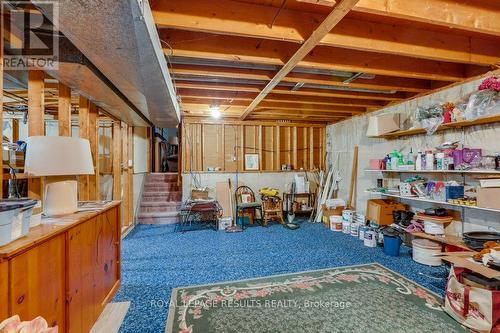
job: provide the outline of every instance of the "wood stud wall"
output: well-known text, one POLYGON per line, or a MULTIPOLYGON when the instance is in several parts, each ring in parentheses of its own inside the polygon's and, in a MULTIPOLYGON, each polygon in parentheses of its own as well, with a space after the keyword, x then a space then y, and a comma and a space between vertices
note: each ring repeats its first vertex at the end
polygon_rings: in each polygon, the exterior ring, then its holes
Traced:
POLYGON ((220 171, 232 172, 237 171, 244 171, 244 154, 259 154, 260 171, 280 171, 282 164, 292 164, 295 171, 302 168, 306 170, 323 167, 324 143, 325 127, 321 125, 301 124, 284 124, 265 122, 229 122, 225 123, 188 121, 182 124, 182 168, 183 172, 196 171, 206 171, 210 168, 220 168, 220 171))
MULTIPOLYGON (((95 171, 94 175, 78 176, 79 196, 79 201, 96 200, 101 200, 101 175, 109 175, 113 176, 113 183, 112 200, 122 200, 122 227, 128 227, 134 223, 133 194, 133 167, 129 167, 129 160, 133 159, 133 127, 115 119, 100 115, 100 109, 92 102, 83 96, 78 96, 78 119, 79 137, 89 139, 95 171), (99 145, 109 146, 111 156, 106 160, 99 152, 99 145), (107 136, 104 129, 107 125, 100 121, 104 120, 111 125, 111 137, 107 136)), ((28 136, 45 135, 45 110, 44 91, 46 75, 43 71, 33 70, 28 73, 28 136)), ((59 94, 57 103, 58 109, 55 119, 58 119, 58 133, 62 136, 72 136, 72 122, 71 88, 61 83, 57 83, 59 94)), ((18 173, 18 179, 28 179, 28 196, 35 199, 42 199, 42 193, 44 177, 30 177, 22 173, 18 173)), ((12 119, 13 140, 19 139, 19 119, 12 119)), ((0 185, 7 175, 2 170, 0 174, 0 185)), ((3 96, 2 81, 0 79, 0 90, 3 96)), ((0 115, 0 124, 3 123, 3 112, 0 115)), ((3 193, 3 186, 0 186, 0 199, 3 193)), ((0 134, 3 134, 3 126, 0 126, 0 134)), ((3 161, 0 159, 0 166, 3 170, 3 161)), ((3 111, 2 100, 0 97, 0 106, 3 111)), ((3 68, 0 67, 0 75, 3 75, 3 68)), ((148 146, 148 157, 151 151, 148 146)), ((151 138, 150 131, 147 137, 151 138)), ((150 170, 150 163, 147 168, 150 170)))

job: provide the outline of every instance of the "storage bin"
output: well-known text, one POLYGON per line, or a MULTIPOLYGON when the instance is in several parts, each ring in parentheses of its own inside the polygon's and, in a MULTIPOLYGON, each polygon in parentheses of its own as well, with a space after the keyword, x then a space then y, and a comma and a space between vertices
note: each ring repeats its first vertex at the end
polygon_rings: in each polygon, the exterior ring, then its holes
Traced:
POLYGON ((230 217, 222 217, 224 218, 219 218, 218 223, 218 229, 219 231, 223 231, 228 227, 232 225, 232 218, 230 217))
POLYGON ((36 200, 24 199, 18 199, 14 200, 4 200, 0 201, 0 246, 5 245, 25 235, 29 232, 31 216, 33 208, 36 204, 36 200))
POLYGON ((425 239, 414 239, 412 242, 413 255, 412 256, 414 261, 418 262, 418 263, 430 266, 440 266, 442 263, 441 257, 435 255, 441 254, 441 244, 425 239))
POLYGON ((445 200, 446 202, 451 199, 459 199, 464 197, 464 186, 446 186, 445 189, 445 200))

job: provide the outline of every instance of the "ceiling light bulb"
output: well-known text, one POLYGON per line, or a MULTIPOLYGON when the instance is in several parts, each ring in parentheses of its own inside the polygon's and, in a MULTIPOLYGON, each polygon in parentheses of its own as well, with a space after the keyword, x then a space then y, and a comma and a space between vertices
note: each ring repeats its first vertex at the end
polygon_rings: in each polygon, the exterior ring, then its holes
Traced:
POLYGON ((220 118, 221 114, 220 109, 218 106, 212 106, 214 107, 210 107, 210 111, 213 118, 217 119, 220 118))

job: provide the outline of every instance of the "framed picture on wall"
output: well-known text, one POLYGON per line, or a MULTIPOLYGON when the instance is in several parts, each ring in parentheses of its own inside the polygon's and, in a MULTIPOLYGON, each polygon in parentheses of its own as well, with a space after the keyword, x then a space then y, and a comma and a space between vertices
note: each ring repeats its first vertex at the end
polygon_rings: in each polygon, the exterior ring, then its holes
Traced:
POLYGON ((245 170, 259 170, 259 155, 257 154, 245 154, 245 170))

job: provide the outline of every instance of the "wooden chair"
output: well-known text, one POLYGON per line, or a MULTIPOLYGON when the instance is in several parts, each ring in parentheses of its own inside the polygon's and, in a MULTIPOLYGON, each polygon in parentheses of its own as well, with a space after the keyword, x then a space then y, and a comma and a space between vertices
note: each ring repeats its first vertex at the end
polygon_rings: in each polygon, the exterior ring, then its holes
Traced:
POLYGON ((268 221, 275 220, 282 224, 285 224, 283 216, 282 200, 278 197, 262 197, 263 226, 267 226, 268 221))
MULTIPOLYGON (((252 189, 247 186, 239 186, 236 190, 235 194, 236 200, 236 206, 237 224, 241 217, 248 217, 251 225, 253 226, 256 214, 257 209, 260 213, 261 220, 263 215, 262 212, 262 207, 260 203, 256 202, 255 194, 252 189)), ((243 229, 243 221, 241 221, 241 226, 243 229)))

